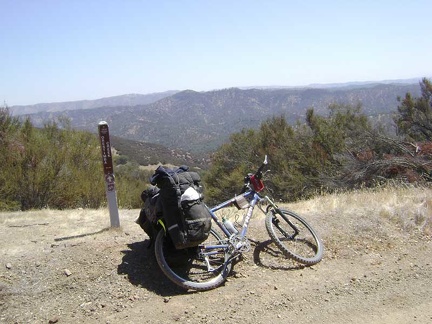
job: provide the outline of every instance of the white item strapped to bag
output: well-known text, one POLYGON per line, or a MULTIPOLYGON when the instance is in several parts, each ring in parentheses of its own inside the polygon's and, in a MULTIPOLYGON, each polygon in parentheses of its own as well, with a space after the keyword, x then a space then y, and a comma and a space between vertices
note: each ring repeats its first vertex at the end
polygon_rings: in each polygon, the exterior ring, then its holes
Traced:
POLYGON ((190 187, 185 190, 185 191, 181 196, 180 200, 181 202, 186 201, 192 201, 200 199, 200 194, 192 187, 190 187))

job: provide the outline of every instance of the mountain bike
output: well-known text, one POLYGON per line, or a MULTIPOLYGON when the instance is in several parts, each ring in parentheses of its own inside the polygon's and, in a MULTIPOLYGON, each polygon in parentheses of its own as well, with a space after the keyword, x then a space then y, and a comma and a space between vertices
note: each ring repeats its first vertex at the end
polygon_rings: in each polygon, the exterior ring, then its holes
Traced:
POLYGON ((321 261, 324 248, 321 240, 315 231, 304 218, 291 211, 279 208, 273 200, 260 194, 265 187, 262 179, 264 169, 268 163, 266 155, 264 161, 255 173, 246 175, 243 188, 240 194, 209 209, 212 219, 212 227, 208 239, 198 246, 179 250, 175 249, 164 229, 159 230, 155 240, 155 254, 157 262, 164 274, 175 284, 184 289, 200 291, 213 289, 223 284, 232 269, 234 261, 244 253, 250 250, 250 243, 247 237, 248 228, 256 206, 265 214, 265 227, 271 239, 285 256, 307 266, 313 265, 321 261), (231 206, 247 210, 237 229, 231 221, 217 216, 216 212, 231 206))

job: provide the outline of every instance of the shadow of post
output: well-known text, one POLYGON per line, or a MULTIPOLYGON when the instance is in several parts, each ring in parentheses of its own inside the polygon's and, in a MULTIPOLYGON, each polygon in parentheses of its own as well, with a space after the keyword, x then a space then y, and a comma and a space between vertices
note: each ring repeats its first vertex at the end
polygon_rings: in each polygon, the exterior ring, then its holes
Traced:
POLYGON ((108 231, 111 229, 109 228, 105 228, 95 232, 81 234, 77 235, 69 236, 64 237, 54 238, 54 241, 61 241, 73 239, 86 237, 87 236, 91 236, 103 233, 103 232, 108 231))

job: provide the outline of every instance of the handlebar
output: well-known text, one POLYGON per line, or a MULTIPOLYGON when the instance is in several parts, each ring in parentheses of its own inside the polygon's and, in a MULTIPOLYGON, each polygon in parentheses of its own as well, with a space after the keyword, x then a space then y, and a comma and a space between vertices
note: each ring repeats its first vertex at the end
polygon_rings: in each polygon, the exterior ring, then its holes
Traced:
POLYGON ((263 169, 268 163, 267 155, 266 154, 264 160, 262 164, 256 172, 255 174, 255 178, 259 180, 261 179, 263 174, 262 171, 263 169))

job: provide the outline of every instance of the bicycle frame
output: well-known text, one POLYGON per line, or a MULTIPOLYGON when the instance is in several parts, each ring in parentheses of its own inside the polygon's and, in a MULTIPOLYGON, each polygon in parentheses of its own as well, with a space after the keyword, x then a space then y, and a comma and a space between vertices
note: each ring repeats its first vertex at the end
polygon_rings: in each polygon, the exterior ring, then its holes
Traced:
MULTIPOLYGON (((236 201, 235 197, 219 204, 211 208, 208 208, 213 220, 223 232, 228 239, 230 239, 229 243, 225 244, 210 245, 200 246, 206 251, 211 251, 212 249, 223 248, 228 248, 234 245, 234 249, 230 252, 232 254, 240 249, 241 245, 237 244, 247 239, 246 237, 250 220, 253 216, 253 212, 258 203, 265 201, 276 210, 280 209, 268 196, 262 197, 254 190, 251 189, 240 195, 249 200, 249 206, 247 211, 243 218, 241 231, 237 234, 231 234, 215 213, 216 212, 227 207, 234 205, 236 201), (237 243, 235 246, 231 240, 234 236, 237 243)), ((294 235, 289 235, 276 224, 275 224, 287 239, 293 239, 298 233, 298 229, 294 224, 281 213, 282 218, 294 229, 294 235)), ((205 255, 211 255, 211 252, 201 252, 205 255)), ((257 207, 265 214, 267 213, 259 206, 257 207)))
MULTIPOLYGON (((257 202, 264 199, 252 190, 250 190, 240 195, 249 200, 249 206, 247 212, 244 217, 243 222, 243 226, 240 234, 241 238, 245 236, 247 232, 247 228, 255 206, 257 202), (249 198, 252 197, 252 199, 249 198)), ((218 226, 225 234, 228 238, 232 235, 227 229, 224 225, 219 219, 215 212, 224 208, 234 205, 236 200, 233 198, 217 205, 209 209, 211 215, 214 221, 218 226)))
MULTIPOLYGON (((236 252, 240 251, 242 247, 247 245, 243 242, 247 241, 246 236, 250 220, 253 214, 256 204, 269 197, 262 198, 255 190, 249 190, 240 195, 249 201, 249 206, 247 211, 243 218, 241 231, 237 234, 231 234, 215 213, 216 212, 224 208, 234 205, 236 198, 232 198, 213 207, 208 209, 214 222, 221 230, 225 235, 228 240, 227 244, 207 245, 200 246, 202 255, 205 258, 212 254, 212 250, 223 248, 230 251, 229 257, 226 262, 237 256, 236 252)), ((214 270, 210 266, 207 270, 212 271, 214 270)), ((209 267, 208 261, 207 263, 209 267)))

